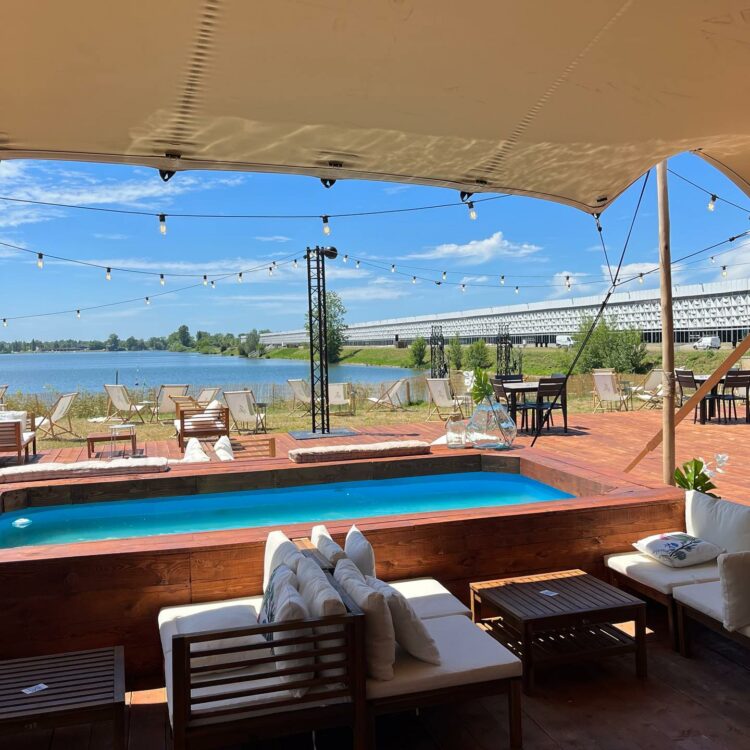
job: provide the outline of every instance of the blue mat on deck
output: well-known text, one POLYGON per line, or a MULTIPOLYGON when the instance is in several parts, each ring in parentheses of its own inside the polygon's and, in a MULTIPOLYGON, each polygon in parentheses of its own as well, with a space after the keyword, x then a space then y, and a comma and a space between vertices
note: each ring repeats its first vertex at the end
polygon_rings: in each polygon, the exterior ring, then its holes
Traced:
POLYGON ((359 433, 355 430, 343 427, 345 428, 332 428, 329 433, 324 434, 319 432, 303 431, 290 431, 289 435, 297 440, 310 440, 334 437, 345 437, 354 436, 359 433))

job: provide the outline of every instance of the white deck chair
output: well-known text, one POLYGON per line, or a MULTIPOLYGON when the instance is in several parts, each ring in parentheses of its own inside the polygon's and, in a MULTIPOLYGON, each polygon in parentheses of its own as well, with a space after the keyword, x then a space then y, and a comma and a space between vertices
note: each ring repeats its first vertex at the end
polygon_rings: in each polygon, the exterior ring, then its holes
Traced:
POLYGON ((146 423, 142 413, 149 408, 149 404, 143 403, 138 404, 134 403, 124 385, 106 385, 105 383, 104 388, 109 398, 110 406, 108 410, 108 417, 114 410, 114 416, 119 418, 126 422, 134 417, 138 417, 142 423, 146 423))
POLYGON ((241 391, 224 391, 224 396, 232 423, 231 427, 241 433, 243 429, 253 433, 267 433, 265 404, 261 404, 256 401, 252 390, 243 390, 241 391))
POLYGON ((367 400, 372 404, 370 411, 383 408, 393 411, 404 410, 404 407, 399 396, 399 392, 406 380, 405 378, 396 381, 392 385, 385 389, 381 395, 377 397, 368 397, 367 400))
POLYGON ((4 398, 8 388, 8 387, 7 383, 6 385, 0 385, 0 404, 4 404, 4 398))
POLYGON ((594 371, 593 376, 595 389, 594 394, 595 405, 594 406, 594 412, 599 410, 603 411, 610 410, 627 410, 627 395, 621 393, 619 389, 615 373, 611 371, 594 371))
POLYGON ((203 387, 201 390, 195 400, 200 406, 207 406, 213 401, 217 399, 221 391, 221 387, 203 387))
POLYGON ((430 406, 428 412, 427 421, 430 421, 435 414, 440 420, 445 421, 451 417, 459 416, 462 420, 464 417, 461 401, 454 396, 451 386, 449 378, 426 378, 426 383, 430 398, 430 406))
POLYGON ((343 414, 345 413, 354 415, 355 411, 355 407, 353 387, 350 383, 328 383, 328 398, 329 406, 344 407, 343 409, 339 409, 338 413, 343 414))
POLYGON ((291 379, 287 380, 292 390, 293 400, 291 414, 299 412, 306 414, 310 412, 311 408, 311 391, 309 383, 301 379, 291 379))
POLYGON ((67 434, 77 438, 79 437, 73 430, 69 412, 72 405, 79 394, 76 392, 61 395, 56 401, 47 414, 42 417, 39 421, 36 421, 35 428, 38 437, 43 437, 49 435, 54 438, 67 434))
POLYGON ((633 390, 633 397, 641 402, 641 408, 656 408, 661 405, 662 401, 663 387, 663 369, 655 369, 650 372, 641 386, 636 386, 633 390))
POLYGON ((187 385, 164 384, 160 386, 157 394, 155 410, 152 417, 152 421, 158 421, 162 414, 171 414, 175 413, 175 403, 172 397, 181 397, 186 396, 189 386, 187 385))

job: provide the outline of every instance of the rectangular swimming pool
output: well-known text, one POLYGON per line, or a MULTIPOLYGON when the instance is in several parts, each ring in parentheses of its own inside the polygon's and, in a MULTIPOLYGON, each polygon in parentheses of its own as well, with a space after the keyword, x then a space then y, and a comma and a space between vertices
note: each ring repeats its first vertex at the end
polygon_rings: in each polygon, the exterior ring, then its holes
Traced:
POLYGON ((234 529, 285 525, 474 508, 488 508, 567 499, 574 496, 523 475, 495 472, 475 471, 388 479, 341 482, 280 488, 62 505, 26 509, 0 515, 0 547, 4 548, 234 529))

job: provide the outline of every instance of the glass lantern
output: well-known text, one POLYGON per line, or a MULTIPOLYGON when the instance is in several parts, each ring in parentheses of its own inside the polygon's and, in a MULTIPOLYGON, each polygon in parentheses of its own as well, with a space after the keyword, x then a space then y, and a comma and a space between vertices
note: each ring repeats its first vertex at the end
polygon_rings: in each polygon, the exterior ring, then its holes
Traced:
POLYGON ((468 422, 466 430, 466 440, 478 449, 503 450, 510 448, 516 436, 517 430, 516 425, 503 405, 498 403, 491 404, 487 403, 482 403, 477 405, 474 412, 468 422))
POLYGON ((467 427, 468 421, 457 417, 449 417, 446 422, 445 426, 446 432, 446 447, 453 449, 462 449, 467 447, 467 427))

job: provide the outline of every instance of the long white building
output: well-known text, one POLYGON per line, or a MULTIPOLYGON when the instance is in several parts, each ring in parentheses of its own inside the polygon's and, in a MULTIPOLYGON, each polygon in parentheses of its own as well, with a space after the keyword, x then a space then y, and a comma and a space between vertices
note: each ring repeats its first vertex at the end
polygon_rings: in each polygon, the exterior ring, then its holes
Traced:
MULTIPOLYGON (((408 343, 418 336, 428 338, 433 325, 441 325, 446 338, 458 335, 464 343, 496 336, 500 325, 507 326, 514 342, 526 341, 541 344, 553 342, 556 335, 576 333, 584 319, 593 317, 601 303, 601 295, 529 303, 349 324, 347 332, 348 343, 355 345, 388 345, 398 341, 408 343)), ((702 335, 719 335, 723 341, 736 341, 750 330, 750 279, 737 279, 712 283, 677 286, 673 288, 675 341, 688 342, 702 335)), ((614 293, 607 308, 607 317, 617 328, 642 330, 646 342, 661 341, 660 306, 658 288, 614 293)), ((289 346, 307 343, 306 330, 300 330, 276 332, 261 335, 262 342, 270 346, 289 346)))

